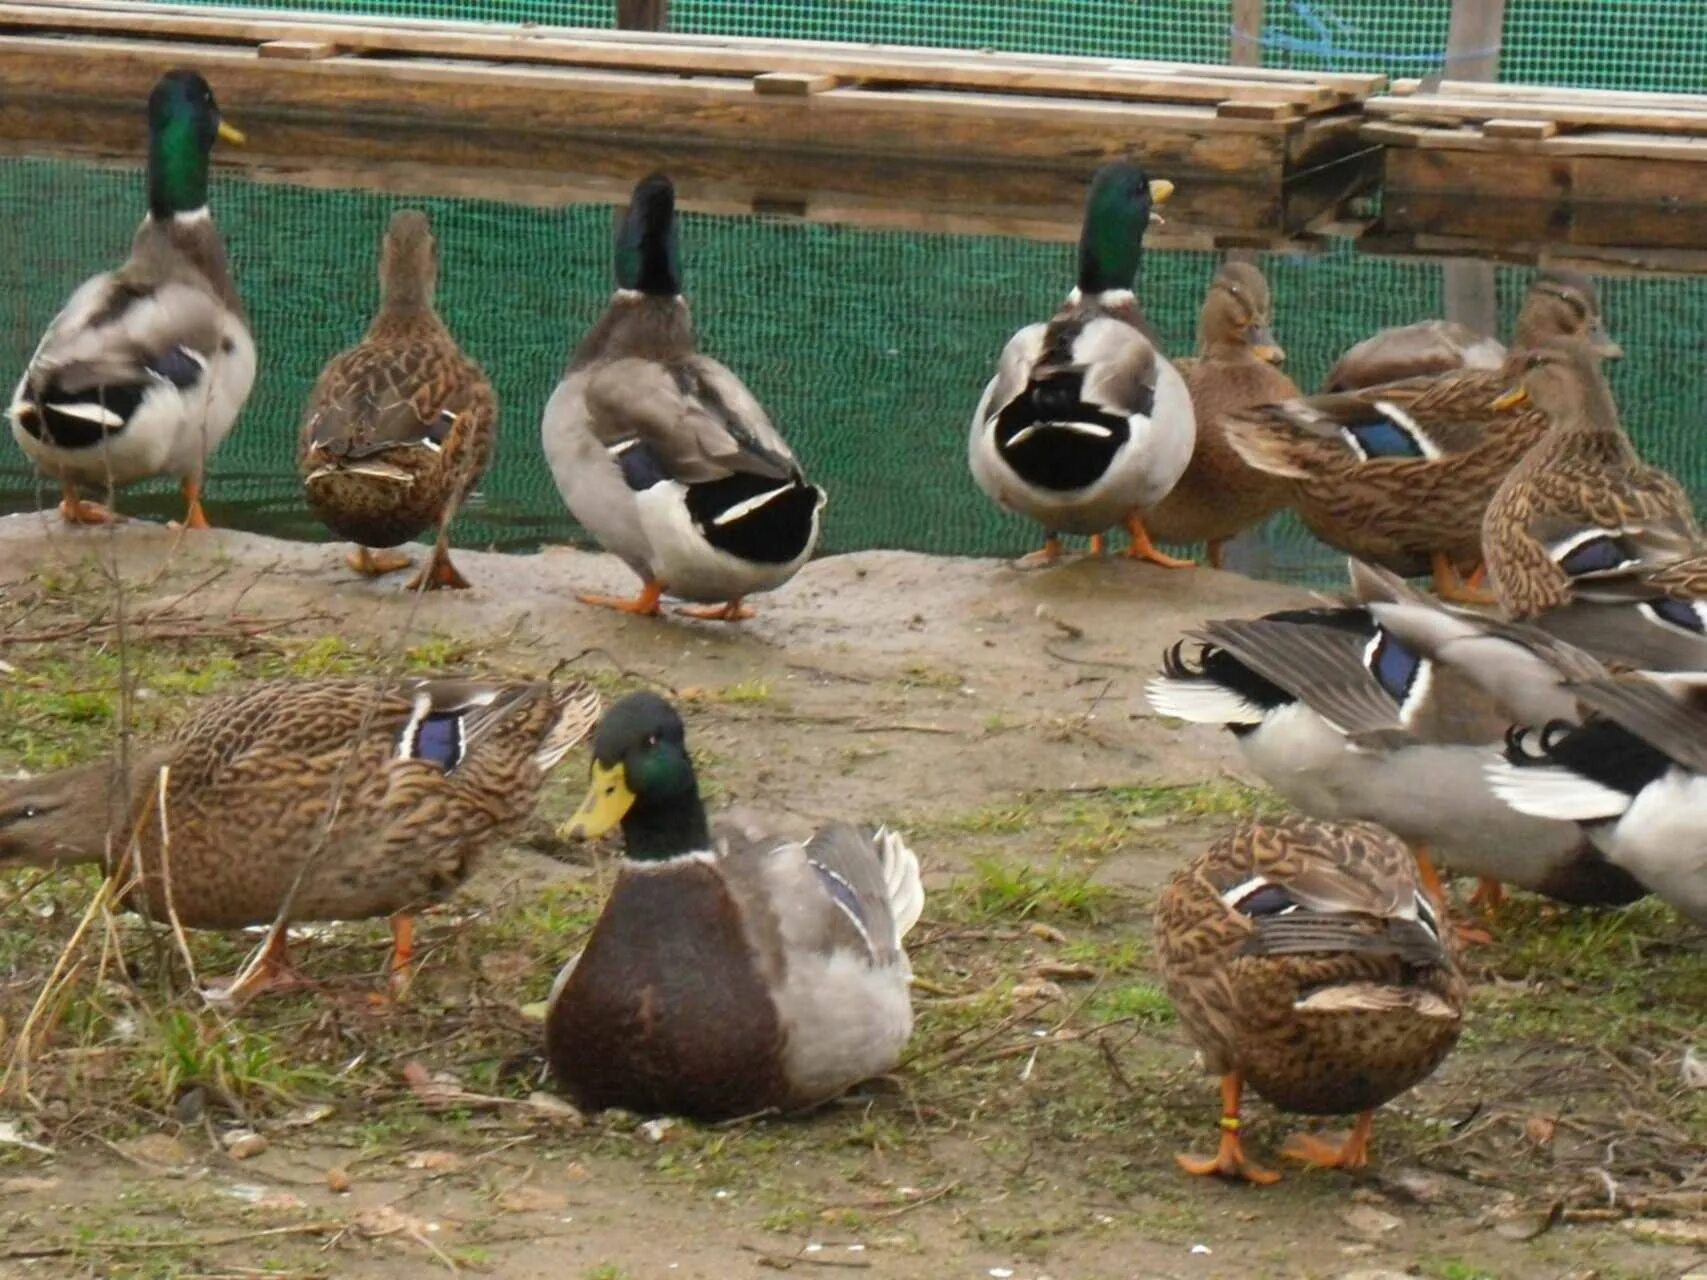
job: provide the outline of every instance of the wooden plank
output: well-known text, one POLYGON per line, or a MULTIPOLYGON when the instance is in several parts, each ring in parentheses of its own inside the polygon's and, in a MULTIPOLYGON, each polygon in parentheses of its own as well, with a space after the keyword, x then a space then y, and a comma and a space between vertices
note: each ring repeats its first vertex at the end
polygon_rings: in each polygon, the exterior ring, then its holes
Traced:
POLYGON ((1486 121, 1481 126, 1482 132, 1486 137, 1526 140, 1539 140, 1554 136, 1558 131, 1557 121, 1537 119, 1493 118, 1486 121))
MULTIPOLYGON (((390 17, 383 20, 387 29, 446 34, 481 34, 514 38, 523 31, 529 39, 564 39, 591 44, 640 40, 654 48, 695 46, 756 52, 826 56, 838 53, 854 55, 878 54, 884 57, 934 59, 948 52, 914 47, 789 39, 708 36, 697 34, 613 32, 603 28, 576 28, 460 20, 390 17)), ((962 57, 984 63, 1044 68, 1118 71, 1135 75, 1187 75, 1329 88, 1343 95, 1359 97, 1378 92, 1388 81, 1382 74, 1304 71, 1268 67, 1250 68, 1153 60, 1087 58, 1082 56, 959 51, 962 57)), ((28 7, 65 13, 108 13, 240 22, 256 20, 257 9, 233 6, 207 6, 151 0, 34 0, 28 7)), ((317 24, 370 28, 377 22, 371 15, 315 14, 311 20, 317 24)), ((289 20, 283 13, 268 21, 289 20)))
MULTIPOLYGON (((1522 111, 1526 118, 1549 119, 1561 125, 1598 126, 1669 133, 1707 134, 1707 110, 1604 107, 1590 105, 1526 103, 1522 111)), ((1488 104, 1442 95, 1415 94, 1407 97, 1370 99, 1363 108, 1372 117, 1397 116, 1417 120, 1474 121, 1489 118, 1488 104)), ((1496 114, 1509 115, 1509 109, 1496 114)))
POLYGON ((1534 141, 1489 137, 1470 125, 1436 128, 1419 125, 1364 122, 1357 131, 1362 140, 1391 147, 1411 147, 1420 149, 1505 154, 1519 159, 1527 156, 1556 157, 1639 157, 1707 163, 1707 137, 1672 137, 1640 131, 1598 130, 1564 133, 1534 141))
POLYGON ((1294 118, 1301 113, 1294 104, 1282 102, 1266 102, 1235 99, 1230 99, 1217 104, 1216 117, 1238 119, 1281 120, 1294 118))
POLYGON ((1227 63, 1237 67, 1260 66, 1262 59, 1262 47, 1261 43, 1264 9, 1264 0, 1231 0, 1230 11, 1229 44, 1227 63))
MULTIPOLYGON (((1707 144, 1698 144, 1690 154, 1664 157, 1593 154, 1559 155, 1536 152, 1521 154, 1505 150, 1390 149, 1385 156, 1385 193, 1397 197, 1411 194, 1454 195, 1496 200, 1536 199, 1660 206, 1670 209, 1689 208, 1696 223, 1707 206, 1707 185, 1700 180, 1707 162, 1707 144)), ((1553 139, 1541 146, 1552 146, 1570 139, 1553 139)))
POLYGON ((1065 155, 1084 165, 1139 152, 1157 174, 1213 173, 1258 186, 1283 180, 1289 123, 1218 118, 1206 107, 933 91, 875 92, 849 87, 817 95, 809 113, 791 102, 753 93, 750 80, 614 73, 566 68, 340 56, 307 63, 257 59, 251 50, 185 43, 0 36, 0 79, 14 95, 38 91, 66 98, 142 100, 161 71, 188 64, 199 66, 239 122, 279 112, 339 114, 443 127, 556 131, 584 138, 626 133, 663 143, 703 143, 916 157, 993 158, 1058 165, 1065 155))
POLYGON ((823 73, 767 72, 754 77, 752 83, 753 90, 758 93, 782 96, 805 97, 837 87, 844 82, 841 77, 823 73))
POLYGON ((1446 67, 1456 79, 1467 81, 1493 81, 1497 79, 1506 0, 1451 0, 1446 61, 1446 67))
POLYGON ((256 50, 258 57, 304 60, 315 60, 336 55, 341 50, 337 44, 325 41, 273 40, 261 43, 256 50))
POLYGON ((978 88, 1045 95, 1074 95, 1212 104, 1230 97, 1253 100, 1295 102, 1308 109, 1330 109, 1349 97, 1333 85, 1253 78, 1231 93, 1225 77, 1198 73, 1206 68, 1151 70, 1143 63, 1117 64, 1079 58, 1073 66, 1040 65, 1030 58, 866 47, 820 46, 773 51, 771 42, 685 41, 635 33, 602 32, 596 41, 577 30, 554 35, 542 28, 503 27, 464 33, 455 23, 425 30, 392 22, 353 23, 335 16, 278 16, 254 9, 235 16, 207 17, 216 10, 176 11, 172 6, 68 8, 59 3, 0 4, 0 26, 35 28, 46 25, 93 34, 165 36, 250 42, 275 39, 329 41, 352 50, 482 58, 504 61, 700 74, 758 75, 770 71, 837 75, 862 82, 978 88))
MULTIPOLYGON (((1482 83, 1451 79, 1437 84, 1431 92, 1446 96, 1458 96, 1492 101, 1518 99, 1529 101, 1605 106, 1682 106, 1688 109, 1707 109, 1707 96, 1652 91, 1610 90, 1504 82, 1482 83)), ((1395 79, 1389 87, 1390 94, 1405 95, 1422 92, 1423 81, 1419 79, 1395 79)))

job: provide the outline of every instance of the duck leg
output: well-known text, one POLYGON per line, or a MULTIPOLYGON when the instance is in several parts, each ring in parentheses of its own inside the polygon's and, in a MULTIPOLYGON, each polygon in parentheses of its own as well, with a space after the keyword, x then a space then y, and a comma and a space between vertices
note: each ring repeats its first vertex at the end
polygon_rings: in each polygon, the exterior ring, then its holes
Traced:
POLYGON ((409 556, 394 550, 375 550, 362 546, 358 546, 346 556, 346 562, 352 570, 365 577, 375 577, 409 568, 412 562, 409 556))
POLYGON ((123 519, 101 504, 79 498, 74 482, 62 480, 62 500, 59 506, 59 515, 68 524, 101 525, 119 522, 123 519))
POLYGON ((755 616, 753 610, 743 605, 739 596, 722 605, 706 606, 686 606, 677 610, 681 615, 704 620, 734 622, 746 620, 755 616))
POLYGON ((1058 534, 1052 532, 1047 534, 1042 548, 1019 558, 1015 563, 1016 567, 1028 569, 1047 566, 1058 562, 1063 553, 1062 543, 1058 534))
POLYGON ((1241 1122, 1239 1113, 1242 1091, 1242 1079, 1236 1071, 1221 1076, 1221 1089, 1223 1112, 1219 1122, 1221 1133, 1219 1148, 1214 1157, 1196 1157, 1181 1153, 1176 1155, 1176 1162, 1186 1173, 1198 1176, 1217 1176, 1241 1179, 1259 1185, 1271 1185, 1279 1180, 1279 1174, 1250 1162, 1243 1153, 1240 1135, 1241 1122))
POLYGON ((1432 584, 1436 594, 1441 600, 1459 604, 1487 605, 1497 603, 1497 597, 1482 587, 1486 577, 1485 565, 1480 565, 1467 581, 1461 577, 1446 553, 1436 551, 1431 554, 1432 584))
POLYGON ((1195 561, 1172 557, 1156 548, 1149 535, 1140 516, 1135 511, 1126 517, 1125 523, 1133 541, 1125 553, 1128 558, 1143 559, 1166 568, 1184 568, 1195 567, 1195 561))
POLYGON ((407 913, 399 913, 390 917, 390 925, 393 938, 393 946, 388 959, 388 984, 391 996, 395 1000, 400 1000, 406 992, 413 976, 411 967, 414 951, 414 917, 407 913))
POLYGON ((1091 535, 1089 549, 1089 556, 1100 558, 1104 555, 1106 548, 1106 539, 1104 534, 1099 533, 1091 535))
POLYGON ((1506 896, 1502 884, 1498 879, 1483 875, 1478 882, 1478 886, 1469 901, 1469 905, 1480 908, 1490 915, 1494 913, 1503 905, 1506 896))
POLYGON ((1367 1165, 1369 1140, 1372 1132, 1373 1110, 1360 1112, 1351 1131, 1340 1141, 1330 1141, 1309 1133, 1293 1134, 1283 1145, 1281 1155, 1313 1166, 1328 1168, 1361 1169, 1367 1165))
POLYGON ((660 581, 653 579, 646 582, 639 596, 631 600, 622 598, 592 594, 578 594, 576 598, 583 603, 594 606, 607 608, 639 616, 657 616, 661 613, 660 602, 663 588, 660 581))
POLYGON ((1206 549, 1206 556, 1209 567, 1219 570, 1225 568, 1225 552, 1229 538, 1216 538, 1207 540, 1206 549))
POLYGON ((235 977, 214 979, 206 984, 209 995, 225 1003, 240 1004, 264 993, 293 990, 315 985, 294 967, 289 957, 287 940, 283 929, 271 935, 261 954, 249 963, 235 977))
POLYGON ((448 538, 442 533, 435 543, 429 561, 406 586, 406 590, 468 589, 471 585, 454 566, 450 560, 448 538))
POLYGON ((206 516, 201 500, 202 487, 199 478, 186 477, 181 483, 181 489, 186 505, 186 513, 182 524, 185 529, 204 530, 213 528, 206 516))
POLYGON ((1487 931, 1458 919, 1453 919, 1454 914, 1446 894, 1444 883, 1432 861, 1427 844, 1412 845, 1412 852, 1417 864, 1419 882, 1435 903, 1443 918, 1451 920, 1459 942, 1463 945, 1485 945, 1493 940, 1487 931))

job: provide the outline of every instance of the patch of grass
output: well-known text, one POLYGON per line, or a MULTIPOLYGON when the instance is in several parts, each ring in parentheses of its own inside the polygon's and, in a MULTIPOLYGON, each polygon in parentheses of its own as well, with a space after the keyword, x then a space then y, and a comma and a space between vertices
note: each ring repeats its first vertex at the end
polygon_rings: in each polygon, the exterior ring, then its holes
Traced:
POLYGON ((1455 1258, 1436 1259, 1426 1258, 1419 1262, 1424 1275, 1434 1280, 1500 1280, 1497 1273, 1489 1271, 1455 1258))
POLYGON ((265 1097, 275 1101, 292 1101, 307 1087, 324 1085, 326 1076, 316 1069, 289 1062, 290 1051, 250 1025, 229 1021, 208 1013, 180 1007, 166 1010, 152 1026, 138 1054, 154 1057, 151 1076, 155 1105, 166 1106, 190 1086, 203 1086, 235 1099, 265 1097))
POLYGON ((987 856, 974 859, 970 874, 955 884, 953 893, 971 918, 989 920, 1066 920, 1091 924, 1107 917, 1117 895, 1108 887, 1091 882, 1087 874, 1058 864, 1052 868, 1041 868, 1021 861, 987 856))
POLYGON ((1173 785, 1136 785, 1110 788, 1100 797, 1123 818, 1187 817, 1221 817, 1247 818, 1282 811, 1285 807, 1278 797, 1268 790, 1247 787, 1229 779, 1219 778, 1197 783, 1173 785))
POLYGON ((1092 1001, 1088 1012, 1095 1021, 1110 1021, 1128 1019, 1138 1026, 1159 1026, 1173 1023, 1177 1019, 1174 1007, 1165 990, 1156 982, 1138 981, 1105 988, 1092 1001))
POLYGON ((755 679, 736 682, 709 692, 715 701, 727 705, 766 705, 776 700, 770 682, 755 679))

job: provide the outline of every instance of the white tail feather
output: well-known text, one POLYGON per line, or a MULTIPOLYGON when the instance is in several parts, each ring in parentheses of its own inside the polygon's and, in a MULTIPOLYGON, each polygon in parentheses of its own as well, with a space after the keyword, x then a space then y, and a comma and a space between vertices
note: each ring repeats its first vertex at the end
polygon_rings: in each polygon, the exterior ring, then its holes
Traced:
POLYGON ((895 925, 897 947, 922 916, 925 899, 918 859, 899 834, 881 826, 873 837, 882 870, 887 898, 895 925))
POLYGON ((598 723, 602 708, 598 693, 592 686, 582 682, 578 682, 552 695, 558 701, 559 715, 535 754, 535 760, 542 772, 548 772, 562 761, 565 755, 591 733, 598 723))
POLYGON ((1189 722, 1218 725, 1237 724, 1256 725, 1262 723, 1266 715, 1263 709, 1237 693, 1206 679, 1186 679, 1158 675, 1146 684, 1146 699, 1157 714, 1189 722))
POLYGON ((1536 817, 1581 822, 1615 818, 1628 810, 1632 797, 1560 766, 1518 766, 1504 760, 1488 765, 1486 775, 1492 792, 1517 812, 1536 817))

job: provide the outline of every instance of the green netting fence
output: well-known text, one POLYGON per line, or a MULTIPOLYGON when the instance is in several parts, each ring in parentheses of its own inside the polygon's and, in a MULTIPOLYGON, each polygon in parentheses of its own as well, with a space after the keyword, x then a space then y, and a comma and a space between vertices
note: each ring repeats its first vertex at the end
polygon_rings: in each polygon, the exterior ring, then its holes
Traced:
MULTIPOLYGON (((940 553, 1003 554, 1026 549, 1037 535, 1025 523, 995 511, 971 483, 963 457, 968 417, 1005 337, 1021 324, 1048 314, 1071 283, 1072 246, 1016 239, 866 230, 780 219, 686 214, 682 228, 688 286, 708 349, 735 367, 772 411, 811 473, 830 490, 825 549, 906 548, 940 553)), ((503 403, 499 456, 458 531, 459 544, 519 549, 575 536, 540 453, 538 418, 575 338, 591 324, 608 296, 611 211, 607 206, 525 207, 474 199, 401 200, 387 195, 260 182, 220 173, 211 196, 256 333, 261 365, 252 401, 214 462, 210 507, 217 521, 298 537, 326 536, 306 515, 293 466, 300 407, 323 361, 362 333, 376 298, 374 255, 388 215, 404 202, 429 209, 442 241, 441 307, 456 334, 489 371, 503 403)), ((140 211, 140 171, 64 160, 0 158, 0 305, 6 306, 0 373, 11 385, 55 310, 81 278, 122 258, 140 211)), ((1707 279, 1625 277, 1602 282, 1611 328, 1631 354, 1613 369, 1613 382, 1638 445, 1702 495, 1707 492, 1707 442, 1701 427, 1707 392, 1707 279)), ((1342 348, 1381 327, 1441 314, 1440 269, 1428 263, 1378 260, 1341 243, 1320 254, 1265 255, 1291 373, 1313 388, 1342 348)), ((1146 257, 1141 292, 1172 353, 1190 350, 1199 300, 1217 264, 1212 253, 1153 251, 1146 257)), ((1273 526, 1242 567, 1282 576, 1333 575, 1333 559, 1284 521, 1273 526)), ((32 509, 45 495, 7 437, 3 500, 10 509, 32 509)), ((1500 267, 1497 276, 1502 321, 1508 332, 1530 272, 1500 267)), ((155 511, 176 509, 163 493, 155 511)))
MULTIPOLYGON (((796 38, 1209 62, 1226 61, 1236 41, 1225 0, 671 0, 669 28, 684 33, 796 38)), ((1699 0, 1507 0, 1499 78, 1510 81, 1603 88, 1701 93, 1707 89, 1707 4, 1699 0)), ((1258 44, 1263 65, 1298 69, 1373 72, 1412 77, 1445 70, 1450 0, 1267 0, 1258 44)), ((262 0, 236 0, 259 7, 596 27, 613 25, 614 0, 299 0, 283 5, 262 0)))

